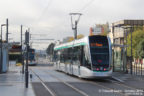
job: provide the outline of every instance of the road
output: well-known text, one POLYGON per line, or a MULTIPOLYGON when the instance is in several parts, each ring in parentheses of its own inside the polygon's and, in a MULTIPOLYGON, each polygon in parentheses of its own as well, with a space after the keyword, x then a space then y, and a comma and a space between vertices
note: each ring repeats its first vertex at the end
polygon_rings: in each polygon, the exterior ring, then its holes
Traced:
POLYGON ((124 83, 117 81, 113 79, 101 79, 91 80, 81 79, 77 77, 73 76, 71 76, 62 72, 55 71, 53 66, 47 62, 41 62, 36 66, 31 66, 29 67, 31 76, 30 81, 32 84, 36 96, 143 96, 143 89, 134 87, 124 83))

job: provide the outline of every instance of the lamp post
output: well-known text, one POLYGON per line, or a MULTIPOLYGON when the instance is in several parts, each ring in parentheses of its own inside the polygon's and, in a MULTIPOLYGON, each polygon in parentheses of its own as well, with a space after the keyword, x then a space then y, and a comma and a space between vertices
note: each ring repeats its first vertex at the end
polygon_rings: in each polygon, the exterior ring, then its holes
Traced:
POLYGON ((83 14, 79 13, 72 13, 68 14, 71 15, 71 22, 72 30, 74 30, 74 39, 77 39, 77 25, 80 19, 80 16, 83 14), (73 18, 74 14, 76 16, 77 15, 78 16, 77 20, 74 21, 74 25, 73 22, 73 18))
POLYGON ((22 45, 23 45, 22 42, 22 33, 23 29, 22 31, 23 27, 21 24, 21 37, 20 35, 21 39, 21 57, 22 69, 22 74, 24 74, 24 62, 23 53, 22 50, 23 52, 22 45))
POLYGON ((8 30, 8 25, 9 27, 8 19, 6 19, 6 41, 8 44, 8 33, 9 35, 8 30))
POLYGON ((130 30, 131 32, 131 65, 130 69, 131 69, 130 73, 132 74, 133 73, 133 69, 132 60, 132 53, 133 55, 132 50, 132 34, 133 28, 132 26, 130 30))
POLYGON ((29 45, 29 33, 26 29, 25 35, 25 39, 26 49, 26 60, 25 73, 25 87, 28 88, 29 76, 28 63, 28 59, 29 45))
POLYGON ((5 26, 6 26, 6 24, 2 24, 1 26, 1 61, 0 70, 2 73, 2 69, 3 59, 3 49, 2 48, 3 48, 2 35, 2 27, 5 26))

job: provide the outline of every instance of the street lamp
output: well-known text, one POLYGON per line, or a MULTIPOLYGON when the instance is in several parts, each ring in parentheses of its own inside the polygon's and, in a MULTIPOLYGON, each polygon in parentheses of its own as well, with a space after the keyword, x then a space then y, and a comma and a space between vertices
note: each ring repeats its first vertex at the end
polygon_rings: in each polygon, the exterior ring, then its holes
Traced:
POLYGON ((77 39, 77 25, 80 19, 80 16, 83 14, 79 13, 72 13, 68 14, 71 15, 71 22, 72 30, 74 30, 74 39, 77 39), (74 21, 74 25, 73 22, 73 16, 77 16, 76 15, 79 17, 74 21))
POLYGON ((3 49, 2 48, 3 48, 2 35, 2 27, 5 26, 6 26, 6 24, 2 24, 1 26, 1 62, 0 69, 1 67, 0 71, 2 71, 2 67, 3 59, 3 52, 2 54, 3 49))

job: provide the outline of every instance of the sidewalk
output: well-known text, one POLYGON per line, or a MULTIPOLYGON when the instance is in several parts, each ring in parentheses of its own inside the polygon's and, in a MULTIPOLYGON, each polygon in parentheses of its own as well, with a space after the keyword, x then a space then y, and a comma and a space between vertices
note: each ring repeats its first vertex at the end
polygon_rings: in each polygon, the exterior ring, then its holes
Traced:
POLYGON ((117 72, 113 72, 112 75, 112 77, 114 77, 123 81, 132 80, 143 80, 144 82, 144 74, 143 76, 134 74, 131 75, 130 73, 126 74, 127 73, 117 72))
POLYGON ((32 88, 31 84, 29 82, 29 88, 25 88, 24 77, 25 76, 20 73, 21 67, 16 67, 14 63, 13 65, 12 62, 9 68, 9 71, 6 73, 0 74, 0 92, 1 96, 35 96, 35 95, 32 88))
POLYGON ((113 72, 112 76, 113 78, 114 79, 124 84, 133 88, 140 89, 144 90, 144 76, 141 76, 128 74, 117 72, 113 72))

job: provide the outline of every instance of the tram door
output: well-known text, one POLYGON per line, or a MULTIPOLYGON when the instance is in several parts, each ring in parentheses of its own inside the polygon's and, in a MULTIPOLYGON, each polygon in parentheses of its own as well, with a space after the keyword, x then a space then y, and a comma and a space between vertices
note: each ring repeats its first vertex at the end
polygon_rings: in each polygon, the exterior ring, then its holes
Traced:
POLYGON ((74 47, 73 50, 73 57, 71 65, 72 64, 71 68, 73 73, 73 74, 78 75, 80 74, 79 70, 80 72, 80 68, 81 54, 81 46, 76 46, 78 47, 74 47))

